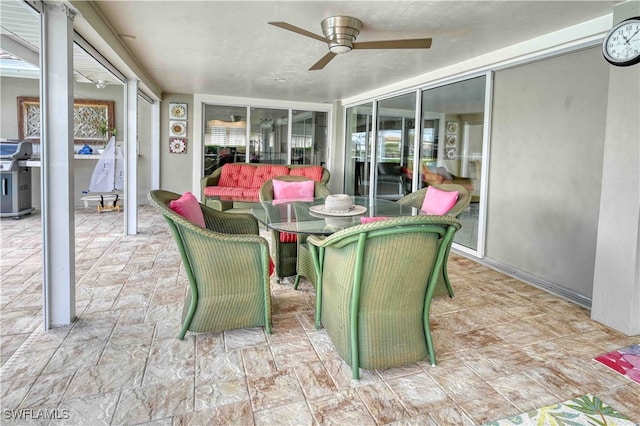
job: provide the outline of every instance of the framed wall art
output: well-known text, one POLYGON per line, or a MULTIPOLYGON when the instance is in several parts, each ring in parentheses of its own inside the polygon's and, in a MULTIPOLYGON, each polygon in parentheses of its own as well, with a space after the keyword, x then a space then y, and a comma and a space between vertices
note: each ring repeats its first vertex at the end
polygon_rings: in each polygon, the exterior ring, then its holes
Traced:
POLYGON ((445 151, 445 156, 447 160, 455 160, 456 158, 456 148, 446 148, 445 151))
POLYGON ((169 105, 169 120, 187 120, 188 116, 187 105, 186 103, 180 103, 171 102, 169 105))
POLYGON ((187 121, 170 120, 170 123, 169 136, 174 137, 186 137, 187 135, 187 121))
POLYGON ((178 138, 171 138, 169 144, 169 152, 173 154, 186 154, 187 150, 187 141, 186 139, 178 138))
MULTIPOLYGON (((74 134, 74 143, 78 144, 89 143, 100 143, 105 141, 105 135, 101 129, 111 129, 115 128, 114 106, 114 101, 92 100, 79 99, 74 101, 73 112, 74 134)), ((36 97, 17 97, 18 109, 18 137, 20 140, 29 141, 33 143, 40 143, 40 100, 36 97)))
POLYGON ((446 133, 449 134, 457 134, 458 128, 458 122, 454 121, 448 121, 446 124, 446 133))

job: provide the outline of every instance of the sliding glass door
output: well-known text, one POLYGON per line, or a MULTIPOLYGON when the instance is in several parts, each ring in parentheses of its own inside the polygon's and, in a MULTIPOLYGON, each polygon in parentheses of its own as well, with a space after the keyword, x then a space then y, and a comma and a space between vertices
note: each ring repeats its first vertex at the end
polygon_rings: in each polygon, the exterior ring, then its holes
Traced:
POLYGON ((406 178, 411 172, 413 168, 415 132, 416 91, 399 96, 379 101, 377 111, 376 178, 376 198, 398 200, 411 191, 406 178))
POLYGON ((454 242, 473 250, 477 250, 478 246, 484 141, 485 97, 486 76, 482 76, 422 91, 422 115, 424 124, 421 167, 422 179, 421 186, 437 183, 453 183, 462 185, 472 193, 472 204, 458 217, 463 223, 462 229, 455 234, 454 242))
POLYGON ((371 147, 373 119, 373 107, 371 103, 352 107, 347 109, 346 124, 346 135, 345 144, 346 148, 345 163, 345 193, 352 195, 368 195, 370 192, 369 177, 369 173, 371 162, 371 147))
POLYGON ((346 129, 345 192, 354 195, 370 195, 377 198, 396 200, 409 193, 429 185, 452 183, 462 185, 472 193, 471 205, 459 217, 463 224, 453 241, 472 252, 477 252, 482 238, 482 211, 483 165, 486 165, 485 122, 486 74, 477 77, 435 87, 418 90, 397 96, 347 108, 346 113, 346 129), (372 174, 374 178, 370 186, 369 178, 372 174), (416 113, 417 104, 421 109, 416 113))
POLYGON ((285 108, 271 108, 224 105, 204 105, 204 111, 203 148, 204 175, 210 174, 216 169, 229 162, 243 162, 277 164, 306 164, 325 165, 327 158, 327 129, 328 113, 323 111, 296 110, 285 108))

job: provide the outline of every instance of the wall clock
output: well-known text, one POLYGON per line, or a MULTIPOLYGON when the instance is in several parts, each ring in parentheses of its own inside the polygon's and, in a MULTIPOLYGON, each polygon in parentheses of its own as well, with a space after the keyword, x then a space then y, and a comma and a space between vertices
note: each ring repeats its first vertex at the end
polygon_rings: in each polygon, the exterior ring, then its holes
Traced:
POLYGON ((634 17, 621 22, 613 27, 607 34, 604 39, 602 48, 605 59, 613 65, 620 66, 628 66, 636 64, 640 62, 640 17, 634 17))

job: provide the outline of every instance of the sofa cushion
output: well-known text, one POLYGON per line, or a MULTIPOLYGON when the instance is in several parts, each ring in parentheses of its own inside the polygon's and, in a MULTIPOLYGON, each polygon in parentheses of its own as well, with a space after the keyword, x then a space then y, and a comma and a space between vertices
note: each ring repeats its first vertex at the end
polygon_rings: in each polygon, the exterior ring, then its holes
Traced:
POLYGON ((220 186, 210 186, 205 189, 204 194, 208 197, 217 197, 222 200, 233 200, 237 197, 242 197, 245 188, 230 187, 220 186))
POLYGON ((262 165, 258 166, 255 166, 251 188, 260 188, 266 181, 275 177, 284 176, 289 175, 289 167, 285 165, 262 165))
POLYGON ((240 163, 231 163, 224 165, 218 182, 218 186, 251 189, 253 182, 253 177, 256 167, 252 165, 240 163))
POLYGON ((306 177, 313 180, 318 181, 322 181, 323 170, 323 166, 311 166, 307 167, 292 167, 288 175, 301 176, 306 177))
POLYGON ((256 203, 260 201, 259 198, 259 188, 252 188, 250 189, 244 189, 242 190, 242 194, 238 197, 234 199, 235 201, 246 202, 251 202, 256 203))
POLYGON ((175 200, 171 200, 169 204, 169 208, 184 218, 197 225, 204 228, 206 227, 204 217, 199 203, 195 196, 190 192, 185 192, 181 197, 175 200))
POLYGON ((430 186, 427 189, 421 210, 430 215, 444 215, 454 206, 457 201, 459 195, 459 191, 444 191, 434 187, 430 186))

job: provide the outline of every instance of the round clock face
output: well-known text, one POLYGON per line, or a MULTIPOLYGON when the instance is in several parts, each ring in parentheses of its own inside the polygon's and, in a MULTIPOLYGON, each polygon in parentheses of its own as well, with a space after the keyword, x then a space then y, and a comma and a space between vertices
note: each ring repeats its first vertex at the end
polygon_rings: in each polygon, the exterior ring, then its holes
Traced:
POLYGON ((622 66, 629 66, 640 62, 640 17, 633 18, 623 21, 612 28, 605 37, 603 44, 603 54, 606 60, 613 65, 622 66))

